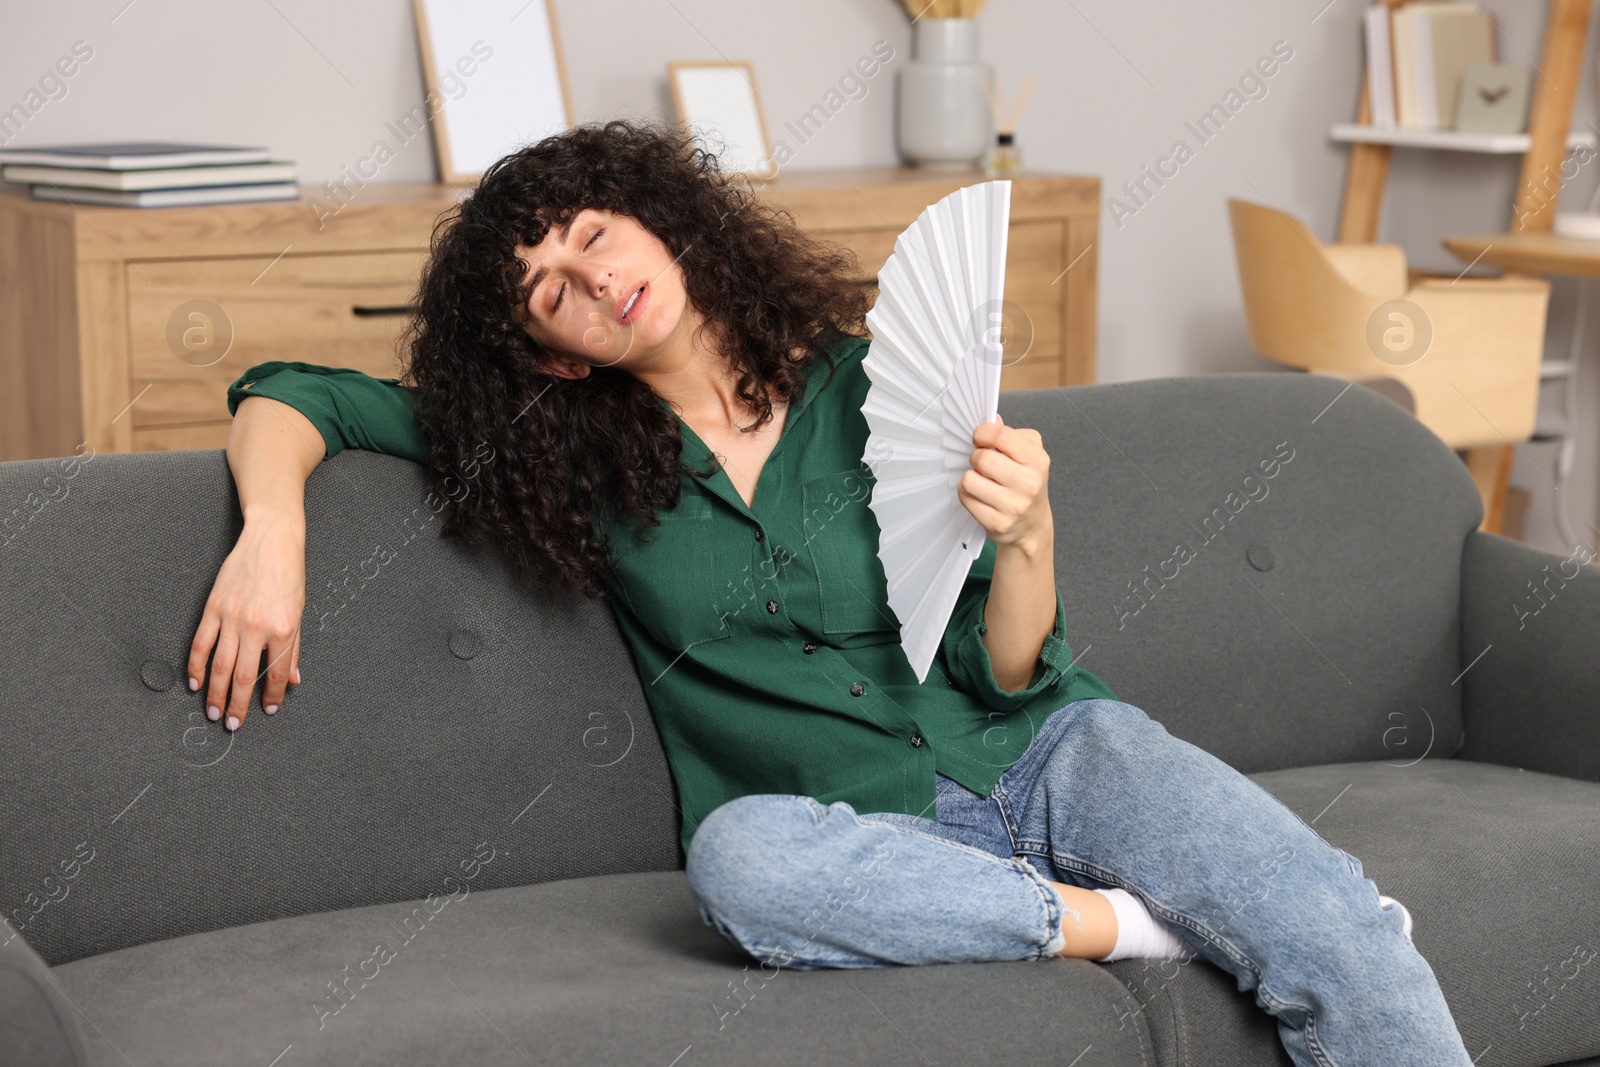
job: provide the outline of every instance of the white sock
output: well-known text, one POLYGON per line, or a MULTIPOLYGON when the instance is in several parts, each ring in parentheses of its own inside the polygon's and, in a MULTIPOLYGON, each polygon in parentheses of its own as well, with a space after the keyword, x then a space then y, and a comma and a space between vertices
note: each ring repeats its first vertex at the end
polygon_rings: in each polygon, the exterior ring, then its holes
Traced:
POLYGON ((1151 914, 1140 898, 1120 888, 1092 890, 1106 896, 1116 914, 1117 926, 1117 939, 1112 952, 1096 961, 1107 962, 1127 958, 1181 959, 1193 957, 1196 951, 1173 934, 1151 914))
MULTIPOLYGON (((1118 927, 1116 944, 1108 955, 1097 958, 1097 962, 1109 962, 1127 958, 1181 959, 1195 955, 1194 950, 1173 934, 1151 914, 1140 898, 1121 889, 1113 888, 1093 890, 1106 896, 1115 913, 1118 927)), ((1392 904, 1400 909, 1403 919, 1403 931, 1408 940, 1412 940, 1413 920, 1408 910, 1394 898, 1379 894, 1380 907, 1386 907, 1392 904)))
POLYGON ((1395 899, 1379 894, 1380 907, 1386 907, 1390 904, 1394 904, 1402 913, 1404 922, 1403 931, 1408 940, 1413 940, 1412 935, 1413 922, 1409 911, 1395 899))

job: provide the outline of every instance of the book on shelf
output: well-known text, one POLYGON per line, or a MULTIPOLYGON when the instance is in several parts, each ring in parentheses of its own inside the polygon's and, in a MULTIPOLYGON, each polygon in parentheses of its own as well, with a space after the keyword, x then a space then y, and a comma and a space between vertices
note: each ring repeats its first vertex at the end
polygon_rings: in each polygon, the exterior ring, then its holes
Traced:
POLYGON ((57 186, 30 184, 30 194, 33 199, 144 208, 186 206, 270 200, 296 199, 300 193, 297 183, 291 181, 254 184, 204 186, 184 188, 137 190, 121 190, 57 186))
POLYGON ((27 164, 112 170, 126 170, 182 167, 215 164, 267 163, 270 151, 266 148, 168 142, 115 142, 45 146, 26 148, 0 148, 0 164, 27 164))
POLYGON ((1391 22, 1387 6, 1381 3, 1374 3, 1365 12, 1364 27, 1368 60, 1366 66, 1371 126, 1388 129, 1395 127, 1394 68, 1389 58, 1392 54, 1390 39, 1391 22))
POLYGON ((1382 3, 1373 3, 1364 16, 1370 120, 1373 127, 1427 130, 1454 130, 1462 76, 1468 68, 1494 62, 1494 22, 1471 0, 1419 0, 1393 9, 1382 3))
POLYGON ((204 186, 257 184, 296 180, 296 169, 291 161, 272 161, 266 163, 124 170, 109 170, 10 164, 0 165, 0 180, 17 183, 54 184, 58 186, 132 191, 137 190, 184 188, 204 186))

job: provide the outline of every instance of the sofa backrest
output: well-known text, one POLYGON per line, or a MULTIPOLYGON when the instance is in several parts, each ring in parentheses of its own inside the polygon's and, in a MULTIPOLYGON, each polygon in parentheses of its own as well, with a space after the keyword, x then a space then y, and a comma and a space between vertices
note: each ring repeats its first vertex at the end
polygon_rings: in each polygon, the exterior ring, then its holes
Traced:
POLYGON ((1461 747, 1460 569, 1464 543, 1483 518, 1475 483, 1457 455, 1410 414, 1365 387, 1323 375, 1254 371, 1003 394, 1000 408, 1007 424, 1039 428, 1050 456, 1057 585, 1065 603, 1069 642, 1080 664, 1177 735, 1246 772, 1346 761, 1383 760, 1400 766, 1423 755, 1450 757, 1461 747))
POLYGON ((190 693, 183 666, 213 582, 243 525, 224 451, 97 455, 67 477, 58 459, 0 464, 0 517, 33 496, 43 508, 6 526, 0 557, 0 719, 8 743, 0 783, 0 906, 22 936, 51 964, 163 938, 316 911, 432 897, 459 899, 470 891, 620 871, 670 870, 681 865, 674 789, 642 690, 607 605, 572 595, 553 604, 518 587, 500 557, 442 540, 421 465, 376 453, 348 451, 319 466, 308 484, 307 609, 302 628, 302 678, 275 716, 262 713, 259 682, 245 726, 234 736, 204 717, 204 691, 190 693))
MULTIPOLYGON (((301 656, 303 678, 275 717, 262 714, 257 690, 247 724, 231 741, 181 675, 210 587, 242 524, 223 451, 100 455, 71 469, 56 459, 0 464, 0 671, 0 721, 9 744, 0 771, 0 908, 51 964, 157 939, 297 914, 596 874, 681 867, 674 788, 639 679, 606 604, 521 590, 499 556, 442 540, 420 465, 353 450, 321 464, 308 485, 308 597, 301 656)), ((1458 577, 1463 540, 1482 518, 1474 484, 1455 454, 1401 409, 1360 387, 1316 375, 1259 372, 1002 394, 1006 424, 1039 429, 1050 454, 1057 576, 1078 661, 1173 732, 1247 771, 1329 762, 1451 755, 1460 744, 1458 577)))

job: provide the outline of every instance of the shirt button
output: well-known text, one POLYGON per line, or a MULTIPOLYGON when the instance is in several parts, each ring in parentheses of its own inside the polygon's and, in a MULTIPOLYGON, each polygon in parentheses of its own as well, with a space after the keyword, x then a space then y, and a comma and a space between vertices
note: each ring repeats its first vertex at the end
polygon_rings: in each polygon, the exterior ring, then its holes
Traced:
POLYGON ((755 531, 755 539, 759 542, 764 540, 764 534, 762 530, 758 527, 755 531))
POLYGON ((779 609, 778 603, 774 600, 769 600, 766 604, 766 608, 769 614, 776 614, 779 609))
POLYGON ((910 744, 914 747, 921 747, 924 739, 920 733, 913 733, 909 739, 910 744))
POLYGON ((806 654, 812 654, 816 651, 817 645, 814 643, 807 641, 803 647, 803 652, 806 654))
POLYGON ((859 697, 865 693, 865 687, 863 684, 858 682, 853 684, 850 689, 851 695, 859 697))

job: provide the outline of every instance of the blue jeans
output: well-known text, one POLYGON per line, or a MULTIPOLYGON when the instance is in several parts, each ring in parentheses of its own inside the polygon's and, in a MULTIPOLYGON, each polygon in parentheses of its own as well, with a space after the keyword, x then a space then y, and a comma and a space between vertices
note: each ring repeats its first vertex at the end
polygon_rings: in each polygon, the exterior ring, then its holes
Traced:
POLYGON ((1084 698, 1051 713, 987 798, 937 775, 937 820, 896 813, 859 814, 848 804, 785 794, 750 794, 722 804, 702 821, 687 856, 688 887, 705 923, 725 939, 765 964, 804 970, 1054 958, 1064 944, 1064 901, 1049 881, 1092 889, 1118 886, 1140 898, 1153 915, 1202 957, 1231 974, 1277 1022, 1282 1043, 1297 1066, 1470 1067, 1471 1062, 1432 969, 1406 936, 1398 908, 1380 908, 1378 889, 1357 858, 1331 844, 1262 787, 1199 747, 1174 737, 1137 707, 1114 700, 1084 698))

